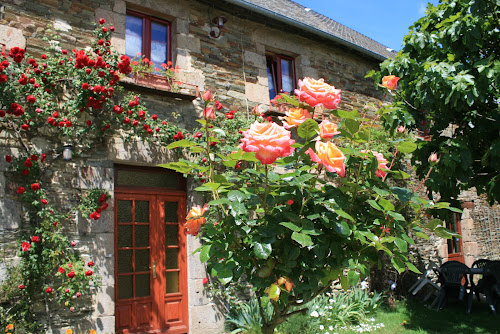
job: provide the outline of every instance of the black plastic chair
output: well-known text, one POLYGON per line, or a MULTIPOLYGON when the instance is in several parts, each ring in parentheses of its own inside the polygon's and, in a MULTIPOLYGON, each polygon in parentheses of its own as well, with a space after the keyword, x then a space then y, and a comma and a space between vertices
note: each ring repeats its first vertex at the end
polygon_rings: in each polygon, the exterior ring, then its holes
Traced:
POLYGON ((483 278, 484 282, 483 285, 484 293, 486 296, 489 305, 493 313, 496 314, 496 304, 500 298, 500 261, 491 261, 484 267, 483 278))
POLYGON ((470 306, 472 302, 472 295, 467 290, 469 286, 469 282, 468 278, 470 271, 469 267, 462 263, 457 261, 449 261, 444 263, 437 271, 439 275, 438 281, 442 284, 439 293, 437 308, 439 309, 443 309, 449 298, 456 298, 465 301, 466 305, 466 312, 470 314, 470 306))
MULTIPOLYGON (((476 295, 478 301, 480 301, 480 293, 485 294, 484 289, 486 281, 486 280, 483 275, 479 280, 477 284, 475 283, 473 279, 473 275, 472 274, 470 275, 471 293, 472 293, 476 295)), ((487 259, 481 259, 474 261, 471 267, 472 268, 480 268, 484 269, 491 261, 487 259)))

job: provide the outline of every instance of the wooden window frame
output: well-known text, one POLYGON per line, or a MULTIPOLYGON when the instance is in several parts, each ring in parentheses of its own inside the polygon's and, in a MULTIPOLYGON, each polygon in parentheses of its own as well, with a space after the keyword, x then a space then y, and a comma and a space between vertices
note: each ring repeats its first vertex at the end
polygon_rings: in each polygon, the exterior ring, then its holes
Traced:
MULTIPOLYGON (((276 92, 276 95, 283 93, 282 88, 282 81, 281 60, 286 60, 292 62, 293 89, 294 91, 297 87, 296 73, 295 66, 295 58, 293 57, 280 54, 270 53, 266 53, 266 68, 269 58, 271 61, 272 66, 271 71, 274 80, 274 84, 276 92)), ((270 96, 270 100, 275 98, 270 96)))
POLYGON ((151 59, 151 23, 156 22, 167 26, 167 58, 165 63, 168 61, 172 61, 171 34, 171 22, 167 20, 158 18, 156 17, 139 12, 131 10, 126 10, 126 16, 133 16, 137 17, 142 18, 143 22, 142 43, 142 48, 141 53, 145 58, 151 59))

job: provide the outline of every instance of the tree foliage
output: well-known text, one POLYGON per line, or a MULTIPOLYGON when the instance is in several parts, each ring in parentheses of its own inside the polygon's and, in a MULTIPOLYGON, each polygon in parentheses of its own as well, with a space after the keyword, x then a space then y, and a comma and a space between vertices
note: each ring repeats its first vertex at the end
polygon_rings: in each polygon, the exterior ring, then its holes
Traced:
MULTIPOLYGON (((418 126, 425 118, 431 141, 421 141, 413 159, 422 163, 416 169, 422 179, 428 171, 427 156, 436 151, 441 158, 425 184, 430 191, 439 192, 443 198, 454 199, 462 190, 475 187, 480 194, 485 193, 492 204, 500 199, 500 119, 499 93, 500 79, 500 0, 442 0, 438 6, 429 5, 425 16, 416 22, 404 40, 404 46, 394 59, 387 60, 381 66, 381 72, 376 75, 375 83, 383 75, 392 74, 401 77, 399 93, 395 95, 395 105, 401 108, 397 121, 418 126)), ((387 124, 394 129, 399 124, 392 118, 387 124)))

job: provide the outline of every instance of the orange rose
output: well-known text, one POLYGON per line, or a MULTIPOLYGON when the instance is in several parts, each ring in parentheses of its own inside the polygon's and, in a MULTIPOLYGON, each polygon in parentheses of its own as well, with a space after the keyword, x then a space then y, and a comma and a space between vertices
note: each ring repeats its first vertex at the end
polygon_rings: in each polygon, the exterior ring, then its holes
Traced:
POLYGON ((341 98, 341 90, 337 89, 333 86, 329 85, 322 79, 317 80, 306 77, 302 80, 299 80, 299 89, 296 89, 295 92, 299 100, 308 103, 312 107, 319 105, 323 105, 327 109, 336 109, 339 102, 341 98))
POLYGON ((331 172, 335 172, 341 177, 345 177, 345 163, 344 165, 345 157, 344 155, 336 145, 331 142, 316 141, 315 147, 316 153, 310 148, 306 152, 306 154, 309 154, 312 160, 324 166, 327 170, 331 172))
POLYGON ((290 155, 295 150, 291 146, 295 141, 291 139, 291 135, 289 131, 275 123, 260 123, 256 121, 256 122, 252 124, 249 130, 243 132, 244 137, 240 146, 243 151, 248 152, 256 152, 256 158, 261 161, 262 164, 271 164, 275 162, 278 157, 285 157, 290 155))
POLYGON ((384 76, 382 80, 382 86, 383 86, 390 90, 395 90, 397 87, 397 83, 400 78, 393 75, 388 75, 390 76, 384 76))
POLYGON ((312 116, 306 109, 298 108, 291 108, 285 113, 287 117, 282 117, 284 126, 287 129, 297 126, 304 122, 305 120, 313 118, 312 117, 312 116))
POLYGON ((329 139, 336 135, 340 134, 341 133, 338 129, 338 125, 335 123, 331 122, 327 120, 323 120, 319 125, 320 137, 323 139, 329 139))
POLYGON ((204 213, 208 210, 208 207, 206 203, 202 209, 200 206, 195 206, 189 211, 187 216, 185 225, 186 229, 186 234, 191 234, 195 237, 197 235, 201 226, 205 224, 207 220, 203 217, 204 213))

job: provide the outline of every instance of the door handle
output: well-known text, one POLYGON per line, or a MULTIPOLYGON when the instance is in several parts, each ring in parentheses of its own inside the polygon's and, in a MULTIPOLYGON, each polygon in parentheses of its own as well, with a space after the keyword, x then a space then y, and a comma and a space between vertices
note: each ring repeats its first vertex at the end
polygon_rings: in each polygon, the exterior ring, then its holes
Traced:
POLYGON ((153 278, 156 278, 156 263, 153 259, 153 278))

